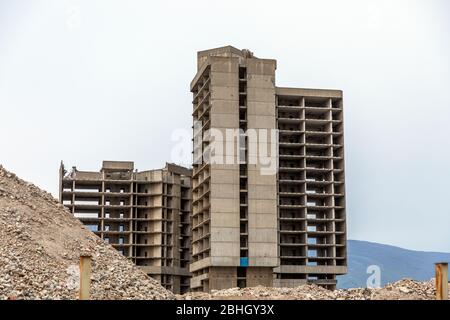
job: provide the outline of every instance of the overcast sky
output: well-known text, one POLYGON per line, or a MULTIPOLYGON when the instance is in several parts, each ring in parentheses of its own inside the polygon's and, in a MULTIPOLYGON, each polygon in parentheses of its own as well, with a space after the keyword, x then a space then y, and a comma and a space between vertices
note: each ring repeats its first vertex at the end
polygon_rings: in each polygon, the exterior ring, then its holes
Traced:
POLYGON ((24 1, 0 0, 0 164, 57 196, 59 163, 62 159, 68 167, 75 165, 81 170, 99 170, 102 160, 134 160, 139 170, 162 167, 169 160, 175 143, 170 140, 174 130, 190 130, 192 105, 189 83, 196 72, 196 51, 227 45, 250 49, 257 57, 277 59, 277 86, 285 86, 340 89, 344 90, 348 232, 350 238, 386 243, 419 250, 450 251, 450 94, 450 2, 445 0, 341 1, 149 1, 42 0, 24 1))

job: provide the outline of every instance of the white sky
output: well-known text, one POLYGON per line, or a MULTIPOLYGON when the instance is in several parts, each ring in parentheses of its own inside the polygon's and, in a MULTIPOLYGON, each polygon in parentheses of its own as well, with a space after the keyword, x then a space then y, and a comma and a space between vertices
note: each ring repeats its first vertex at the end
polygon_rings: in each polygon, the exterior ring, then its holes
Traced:
POLYGON ((191 97, 188 84, 196 72, 196 51, 230 44, 238 48, 249 48, 257 57, 278 59, 277 86, 284 86, 344 89, 348 231, 349 238, 380 242, 421 250, 450 251, 450 147, 450 60, 450 2, 445 0, 409 1, 356 0, 326 1, 118 1, 72 0, 24 1, 0 0, 0 163, 20 176, 57 195, 59 162, 63 159, 68 167, 75 165, 82 170, 98 170, 102 160, 134 160, 140 170, 162 167, 171 157, 173 130, 191 130, 191 97))

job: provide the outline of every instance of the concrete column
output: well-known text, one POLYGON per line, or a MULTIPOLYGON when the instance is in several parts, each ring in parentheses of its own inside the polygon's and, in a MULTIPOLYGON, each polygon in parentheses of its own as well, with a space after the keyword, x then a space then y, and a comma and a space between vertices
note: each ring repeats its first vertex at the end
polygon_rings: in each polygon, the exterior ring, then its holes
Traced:
POLYGON ((448 300, 448 280, 449 282, 448 273, 448 263, 445 262, 435 263, 436 283, 436 299, 439 300, 448 300))

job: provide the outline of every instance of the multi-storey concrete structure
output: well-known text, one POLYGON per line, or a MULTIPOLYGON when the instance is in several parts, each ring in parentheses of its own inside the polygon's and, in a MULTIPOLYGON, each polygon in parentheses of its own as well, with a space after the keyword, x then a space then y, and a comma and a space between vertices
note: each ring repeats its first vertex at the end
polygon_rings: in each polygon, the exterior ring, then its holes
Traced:
POLYGON ((256 58, 250 51, 227 47, 198 52, 198 69, 190 87, 193 94, 194 144, 192 232, 191 290, 203 291, 238 286, 292 286, 312 282, 332 288, 336 285, 336 275, 346 273, 346 239, 344 171, 342 92, 337 90, 302 89, 275 87, 276 60, 256 58), (274 151, 279 167, 273 174, 264 174, 262 162, 248 161, 259 157, 258 148, 274 151), (224 141, 227 129, 242 129, 237 154, 227 154, 224 141), (248 131, 261 131, 267 129, 277 132, 277 139, 262 143, 249 140, 248 131), (224 155, 225 163, 205 162, 198 150, 217 157, 224 155), (211 137, 211 131, 223 133, 221 137, 211 137))
POLYGON ((134 171, 134 162, 104 161, 100 172, 79 171, 74 167, 69 174, 61 163, 60 172, 60 201, 78 218, 96 234, 129 258, 145 272, 162 283, 162 285, 176 293, 185 293, 189 288, 190 275, 188 268, 190 253, 190 231, 191 189, 191 170, 168 163, 165 168, 140 172, 134 171))

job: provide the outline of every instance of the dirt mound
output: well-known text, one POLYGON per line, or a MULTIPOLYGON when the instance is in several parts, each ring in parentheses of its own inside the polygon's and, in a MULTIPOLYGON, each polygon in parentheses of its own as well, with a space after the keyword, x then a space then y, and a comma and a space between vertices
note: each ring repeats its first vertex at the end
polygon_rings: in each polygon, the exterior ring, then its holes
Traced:
POLYGON ((232 299, 247 300, 333 300, 435 300, 435 290, 434 279, 427 282, 420 282, 408 279, 404 279, 381 288, 376 288, 372 289, 366 288, 360 288, 330 291, 316 285, 307 285, 291 288, 280 288, 264 287, 260 286, 251 288, 235 288, 220 290, 213 290, 210 294, 204 293, 189 293, 178 297, 179 299, 186 300, 232 299))
POLYGON ((91 299, 173 299, 174 295, 162 287, 159 283, 142 272, 130 261, 87 229, 48 193, 41 190, 35 186, 20 179, 0 166, 0 299, 76 299, 78 294, 79 258, 81 253, 92 254, 92 270, 91 299))

